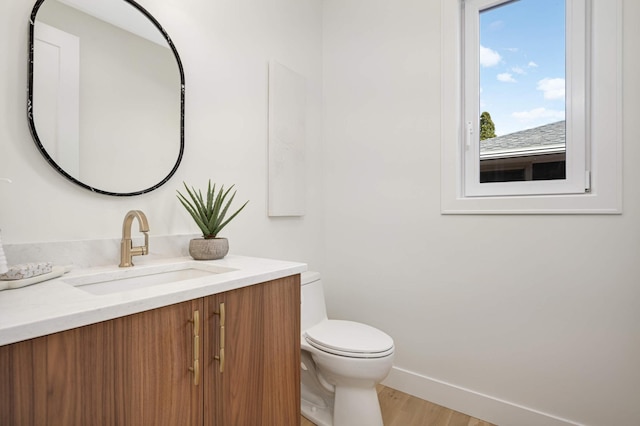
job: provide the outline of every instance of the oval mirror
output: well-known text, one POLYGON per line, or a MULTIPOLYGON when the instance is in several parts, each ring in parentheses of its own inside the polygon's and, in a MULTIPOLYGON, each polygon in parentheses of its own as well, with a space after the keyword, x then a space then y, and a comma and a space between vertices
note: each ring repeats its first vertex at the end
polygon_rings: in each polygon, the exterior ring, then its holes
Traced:
POLYGON ((91 191, 114 196, 132 196, 152 191, 167 182, 180 164, 184 148, 184 73, 178 53, 170 38, 154 17, 132 0, 37 0, 31 15, 28 102, 28 120, 33 139, 46 160, 59 172, 71 181, 91 191))

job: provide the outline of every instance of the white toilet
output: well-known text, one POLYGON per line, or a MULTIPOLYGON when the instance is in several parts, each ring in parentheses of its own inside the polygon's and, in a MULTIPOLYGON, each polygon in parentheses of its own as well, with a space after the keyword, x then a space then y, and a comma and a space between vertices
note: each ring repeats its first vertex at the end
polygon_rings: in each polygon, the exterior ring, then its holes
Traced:
POLYGON ((382 418, 376 389, 376 385, 386 377, 391 368, 394 355, 394 343, 389 335, 371 326, 351 321, 331 320, 327 318, 323 289, 319 272, 306 272, 302 274, 301 309, 301 339, 302 357, 301 404, 302 414, 311 421, 320 426, 383 426, 382 418))

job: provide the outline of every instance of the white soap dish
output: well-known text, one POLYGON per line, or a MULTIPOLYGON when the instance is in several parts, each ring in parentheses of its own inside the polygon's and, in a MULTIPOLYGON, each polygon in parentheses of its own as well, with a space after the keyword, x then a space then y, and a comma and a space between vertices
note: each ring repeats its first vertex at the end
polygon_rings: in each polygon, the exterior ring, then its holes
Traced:
POLYGON ((50 272, 28 278, 13 280, 0 280, 0 290, 13 289, 19 288, 27 286, 62 276, 62 275, 67 272, 72 268, 69 266, 53 266, 50 272))
POLYGON ((7 272, 0 274, 0 280, 19 280, 34 277, 52 272, 53 262, 37 262, 35 263, 28 263, 9 266, 7 272))

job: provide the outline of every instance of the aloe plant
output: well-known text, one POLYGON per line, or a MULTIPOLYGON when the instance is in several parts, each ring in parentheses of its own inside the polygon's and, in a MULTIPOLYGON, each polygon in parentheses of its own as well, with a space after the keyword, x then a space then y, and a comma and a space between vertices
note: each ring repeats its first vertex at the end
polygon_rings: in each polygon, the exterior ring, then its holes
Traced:
POLYGON ((246 206, 249 201, 245 202, 238 210, 225 220, 226 215, 231 204, 236 194, 235 190, 225 205, 227 197, 234 186, 233 185, 225 191, 224 186, 216 193, 216 185, 211 185, 210 179, 206 193, 206 200, 203 196, 201 191, 191 187, 191 189, 183 182, 185 188, 189 197, 189 199, 179 191, 177 196, 179 200, 192 217, 202 232, 204 238, 209 239, 216 238, 219 232, 246 206))

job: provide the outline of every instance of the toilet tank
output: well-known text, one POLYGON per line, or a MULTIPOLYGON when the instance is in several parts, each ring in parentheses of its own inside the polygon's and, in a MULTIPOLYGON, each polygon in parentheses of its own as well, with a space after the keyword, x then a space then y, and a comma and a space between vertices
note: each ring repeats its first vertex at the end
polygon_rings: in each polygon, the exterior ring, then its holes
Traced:
POLYGON ((322 321, 327 319, 326 307, 325 302, 322 282, 320 278, 320 273, 309 271, 301 274, 301 330, 302 332, 322 321))

